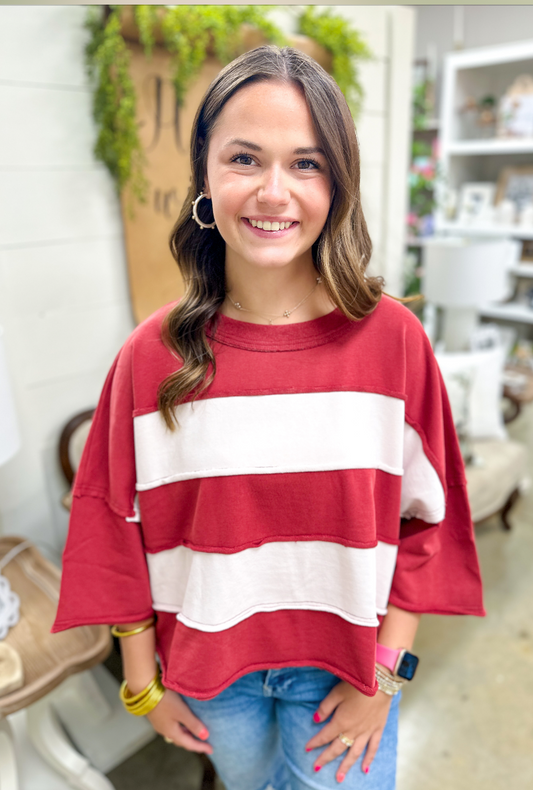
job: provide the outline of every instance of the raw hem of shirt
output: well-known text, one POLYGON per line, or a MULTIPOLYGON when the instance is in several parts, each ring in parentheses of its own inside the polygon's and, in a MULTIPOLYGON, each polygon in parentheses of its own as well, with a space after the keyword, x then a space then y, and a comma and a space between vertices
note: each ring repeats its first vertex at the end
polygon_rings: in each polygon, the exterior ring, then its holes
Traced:
MULTIPOLYGON (((315 611, 328 612, 337 616, 353 625, 364 627, 376 627, 380 624, 377 617, 371 621, 367 618, 357 617, 341 610, 337 607, 328 607, 324 604, 312 602, 304 602, 297 605, 293 602, 284 602, 267 605, 258 605, 236 615, 223 623, 211 624, 199 623, 183 615, 179 605, 153 602, 154 611, 159 611, 169 614, 176 614, 176 619, 186 627, 206 633, 218 633, 226 630, 242 622, 255 614, 273 612, 282 610, 315 611)), ((382 612, 377 608, 377 614, 382 612)))
POLYGON ((191 689, 182 683, 170 680, 167 675, 167 668, 163 660, 161 660, 162 672, 162 681, 164 686, 181 694, 201 700, 211 699, 216 696, 242 676, 252 672, 271 669, 280 669, 294 667, 305 667, 312 666, 332 673, 340 679, 349 683, 367 696, 374 696, 378 689, 377 682, 372 689, 344 670, 324 661, 310 658, 298 660, 279 662, 263 662, 246 666, 238 670, 216 687, 208 689, 191 689))
POLYGON ((321 464, 317 465, 309 464, 307 468, 303 470, 299 467, 279 466, 218 468, 194 470, 189 472, 178 473, 165 477, 142 483, 136 483, 136 491, 141 492, 152 490, 172 483, 198 479, 217 477, 238 477, 250 475, 280 474, 297 474, 303 472, 317 472, 340 471, 356 469, 368 469, 381 471, 396 477, 402 477, 403 472, 401 468, 390 467, 385 464, 381 464, 370 467, 355 467, 350 465, 342 466, 335 464, 330 466, 321 464))
POLYGON ((400 600, 397 596, 391 595, 389 599, 389 604, 408 611, 420 614, 448 615, 454 615, 477 616, 482 617, 486 616, 486 610, 482 607, 445 607, 443 608, 424 606, 400 600))
POLYGON ((168 551, 182 546, 197 552, 211 553, 232 554, 251 548, 256 548, 271 543, 288 542, 321 541, 338 544, 348 548, 365 549, 375 549, 379 542, 391 545, 400 545, 400 540, 382 539, 378 534, 377 539, 369 542, 353 541, 334 535, 318 533, 313 534, 271 535, 256 541, 251 541, 233 546, 201 545, 193 541, 186 539, 150 547, 145 546, 146 554, 157 554, 164 551, 168 551))
POLYGON ((299 610, 328 612, 338 616, 347 622, 364 627, 376 627, 380 624, 376 616, 372 619, 358 616, 334 606, 329 606, 320 602, 306 601, 300 602, 282 601, 270 604, 258 604, 236 614, 227 620, 216 624, 200 623, 189 618, 176 608, 164 608, 165 604, 154 603, 154 609, 169 612, 177 612, 177 620, 187 627, 207 633, 224 631, 242 622, 255 614, 273 612, 283 610, 299 610))
POLYGON ((108 613, 105 616, 67 620, 60 619, 55 621, 49 633, 56 633, 73 628, 98 625, 112 625, 120 623, 133 623, 148 619, 154 616, 155 610, 151 609, 139 614, 119 615, 113 616, 108 613))

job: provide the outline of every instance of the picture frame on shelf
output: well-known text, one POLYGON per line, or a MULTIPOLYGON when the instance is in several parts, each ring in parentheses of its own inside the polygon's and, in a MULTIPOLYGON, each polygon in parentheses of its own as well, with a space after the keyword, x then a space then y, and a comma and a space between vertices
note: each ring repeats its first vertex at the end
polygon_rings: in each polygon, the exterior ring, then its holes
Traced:
POLYGON ((516 166, 503 168, 500 172, 497 184, 495 199, 495 205, 497 206, 505 200, 511 201, 516 205, 518 214, 520 214, 526 206, 533 203, 533 166, 526 165, 524 166, 516 166))
POLYGON ((489 182, 466 182, 461 186, 459 198, 458 219, 459 223, 464 224, 489 224, 492 219, 493 208, 496 189, 496 184, 489 182))

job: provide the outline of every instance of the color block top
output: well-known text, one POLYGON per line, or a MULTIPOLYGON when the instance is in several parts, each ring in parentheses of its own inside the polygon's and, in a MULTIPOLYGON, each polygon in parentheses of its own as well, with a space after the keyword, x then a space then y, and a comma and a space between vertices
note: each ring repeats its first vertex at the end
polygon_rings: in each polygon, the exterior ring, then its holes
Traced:
POLYGON ((134 331, 117 356, 105 384, 76 479, 55 632, 84 624, 136 622, 157 613, 157 645, 165 685, 191 697, 211 698, 244 673, 260 669, 312 665, 328 670, 371 696, 376 690, 374 667, 378 616, 386 613, 388 602, 414 612, 483 615, 481 585, 466 491, 464 469, 442 380, 423 327, 407 308, 384 295, 374 312, 358 322, 348 320, 338 309, 314 321, 267 327, 220 316, 209 333, 218 363, 214 382, 198 400, 177 406, 178 429, 170 432, 157 409, 157 387, 176 368, 177 360, 160 341, 161 323, 171 305, 158 311, 134 331))

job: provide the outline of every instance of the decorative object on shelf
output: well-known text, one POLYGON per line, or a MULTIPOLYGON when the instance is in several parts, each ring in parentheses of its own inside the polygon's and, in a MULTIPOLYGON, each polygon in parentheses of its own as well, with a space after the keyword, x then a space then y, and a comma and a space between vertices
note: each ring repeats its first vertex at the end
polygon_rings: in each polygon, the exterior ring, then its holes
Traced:
POLYGON ((455 219, 458 211, 459 201, 459 191, 447 185, 442 189, 442 210, 446 221, 451 221, 455 219))
POLYGON ((512 200, 508 198, 505 198, 496 204, 494 214, 494 221, 498 224, 507 226, 512 225, 516 222, 517 214, 517 204, 512 200))
POLYGON ((500 100, 498 111, 497 137, 533 137, 533 74, 523 74, 518 76, 500 100))
POLYGON ((533 308, 533 288, 531 284, 531 280, 528 278, 517 282, 513 302, 528 308, 533 308))
POLYGON ((493 205, 496 188, 495 184, 487 182, 474 182, 463 184, 460 191, 459 214, 458 219, 461 224, 470 224, 487 225, 491 223, 493 219, 493 205))
POLYGON ((533 239, 527 239, 522 242, 522 250, 521 261, 526 263, 533 262, 533 239))
POLYGON ((525 206, 533 203, 533 166, 515 166, 502 169, 499 175, 495 199, 497 208, 501 202, 505 200, 513 201, 516 206, 516 211, 520 214, 525 206))
POLYGON ((495 136, 495 132, 497 117, 496 108, 497 100, 492 94, 488 94, 478 99, 471 96, 467 98, 462 107, 460 107, 459 112, 463 117, 463 137, 468 138, 490 138, 495 136))
POLYGON ((427 300, 444 309, 443 336, 446 351, 461 351, 469 347, 470 338, 477 325, 478 309, 492 302, 509 298, 511 294, 509 271, 517 262, 522 245, 515 240, 493 238, 477 240, 465 237, 435 237, 425 242, 423 266, 424 271, 423 292, 427 300))
POLYGON ((518 217, 518 222, 519 226, 525 229, 533 230, 533 202, 528 202, 523 205, 518 217))

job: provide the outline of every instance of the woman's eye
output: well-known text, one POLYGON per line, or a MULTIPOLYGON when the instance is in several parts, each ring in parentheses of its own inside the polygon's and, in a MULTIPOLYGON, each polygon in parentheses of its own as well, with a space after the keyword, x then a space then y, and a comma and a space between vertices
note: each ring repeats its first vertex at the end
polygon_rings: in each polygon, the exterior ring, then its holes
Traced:
POLYGON ((234 157, 233 157, 231 161, 240 164, 244 165, 248 165, 253 164, 253 160, 251 156, 244 154, 240 154, 234 157))
POLYGON ((301 170, 311 170, 320 169, 319 163, 314 160, 310 159, 303 160, 299 160, 297 163, 297 168, 301 170))

